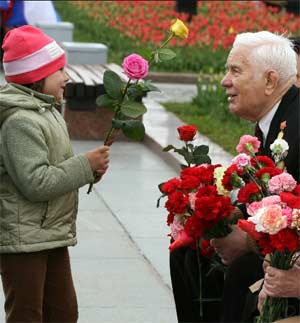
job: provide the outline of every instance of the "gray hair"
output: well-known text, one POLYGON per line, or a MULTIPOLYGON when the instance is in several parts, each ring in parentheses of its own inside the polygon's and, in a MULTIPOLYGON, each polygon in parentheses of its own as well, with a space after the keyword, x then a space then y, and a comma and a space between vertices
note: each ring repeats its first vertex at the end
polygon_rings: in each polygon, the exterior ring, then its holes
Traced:
POLYGON ((246 46, 251 49, 250 61, 255 64, 260 72, 270 68, 276 70, 279 75, 279 82, 282 83, 286 82, 297 74, 296 61, 296 56, 293 47, 293 43, 287 38, 281 35, 279 35, 267 31, 263 31, 252 33, 253 32, 242 33, 237 35, 233 44, 233 47, 246 46))

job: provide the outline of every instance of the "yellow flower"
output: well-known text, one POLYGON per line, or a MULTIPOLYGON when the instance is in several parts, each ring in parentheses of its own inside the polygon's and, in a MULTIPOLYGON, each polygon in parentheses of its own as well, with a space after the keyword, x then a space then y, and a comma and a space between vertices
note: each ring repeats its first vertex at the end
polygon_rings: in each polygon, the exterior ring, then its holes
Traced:
POLYGON ((172 24, 170 28, 171 32, 176 36, 182 38, 187 38, 188 36, 189 31, 187 27, 185 25, 180 19, 177 19, 172 21, 172 24))
POLYGON ((222 184, 222 180, 226 169, 226 167, 216 167, 214 171, 214 178, 216 181, 216 185, 218 194, 221 195, 228 197, 230 194, 230 192, 225 189, 222 184))
POLYGON ((235 29, 231 26, 228 31, 230 33, 228 34, 232 34, 235 33, 235 29))

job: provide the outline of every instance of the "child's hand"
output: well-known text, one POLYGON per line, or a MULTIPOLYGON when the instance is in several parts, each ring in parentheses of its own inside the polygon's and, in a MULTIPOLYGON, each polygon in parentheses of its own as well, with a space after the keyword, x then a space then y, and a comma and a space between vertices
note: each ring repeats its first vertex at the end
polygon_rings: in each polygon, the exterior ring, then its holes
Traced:
POLYGON ((90 151, 85 154, 88 160, 93 171, 95 171, 99 176, 99 180, 108 168, 109 164, 109 149, 111 149, 107 146, 101 146, 101 147, 90 151))

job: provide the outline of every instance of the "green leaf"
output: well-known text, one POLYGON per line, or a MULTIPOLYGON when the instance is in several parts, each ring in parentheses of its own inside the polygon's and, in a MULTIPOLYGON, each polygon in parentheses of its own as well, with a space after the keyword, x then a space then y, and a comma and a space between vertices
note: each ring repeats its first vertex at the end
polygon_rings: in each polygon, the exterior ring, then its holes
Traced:
POLYGON ((201 146, 196 146, 198 147, 194 150, 194 154, 197 155, 207 155, 209 151, 209 147, 206 145, 199 145, 201 146))
POLYGON ((184 159, 188 162, 187 160, 188 152, 185 148, 184 146, 183 148, 179 149, 175 148, 174 151, 175 152, 184 157, 184 159))
POLYGON ((125 101, 121 106, 121 107, 120 111, 125 115, 128 117, 132 118, 136 118, 144 114, 147 110, 145 106, 142 103, 134 101, 125 101))
POLYGON ((141 56, 148 61, 152 58, 153 53, 151 49, 147 48, 143 48, 137 53, 141 56))
POLYGON ((143 90, 142 86, 139 85, 141 84, 133 84, 128 88, 127 93, 129 100, 133 101, 137 101, 140 102, 144 94, 144 90, 143 90))
POLYGON ((209 156, 204 154, 202 155, 194 155, 194 161, 196 165, 207 164, 205 163, 210 164, 211 164, 211 160, 209 156))
POLYGON ((172 150, 170 149, 174 149, 176 148, 172 145, 169 145, 165 147, 164 146, 163 151, 165 151, 166 152, 172 150))
POLYGON ((125 136, 131 139, 140 141, 144 138, 145 132, 145 128, 143 124, 140 120, 126 120, 128 121, 123 121, 123 123, 122 130, 125 136))
POLYGON ((160 89, 153 85, 150 80, 145 80, 147 81, 141 82, 141 87, 142 85, 143 90, 150 91, 162 92, 160 90, 160 89))
POLYGON ((102 95, 101 95, 96 98, 96 102, 97 106, 102 107, 109 108, 113 110, 115 110, 115 106, 117 102, 116 100, 112 99, 109 95, 105 94, 104 94, 102 95))
POLYGON ((112 127, 116 129, 121 129, 123 127, 124 121, 125 120, 115 119, 116 118, 112 119, 112 127))
POLYGON ((176 56, 175 52, 170 49, 166 48, 163 48, 158 50, 158 55, 160 60, 163 61, 171 60, 176 57, 176 56))
POLYGON ((116 73, 112 71, 106 70, 104 73, 103 81, 104 83, 104 87, 107 93, 111 98, 116 99, 120 99, 122 95, 121 89, 122 85, 122 82, 120 78, 116 73))

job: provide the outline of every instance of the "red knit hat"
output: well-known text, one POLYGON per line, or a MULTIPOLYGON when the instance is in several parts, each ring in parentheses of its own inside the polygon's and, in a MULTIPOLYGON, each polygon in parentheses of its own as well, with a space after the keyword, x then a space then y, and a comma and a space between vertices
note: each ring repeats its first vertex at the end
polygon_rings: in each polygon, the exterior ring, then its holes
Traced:
POLYGON ((54 40, 45 34, 39 29, 30 25, 26 25, 21 27, 10 30, 5 36, 2 48, 4 52, 3 57, 3 64, 5 75, 5 79, 9 82, 13 82, 19 84, 27 84, 36 82, 52 74, 65 66, 66 62, 65 54, 62 48, 54 40))

